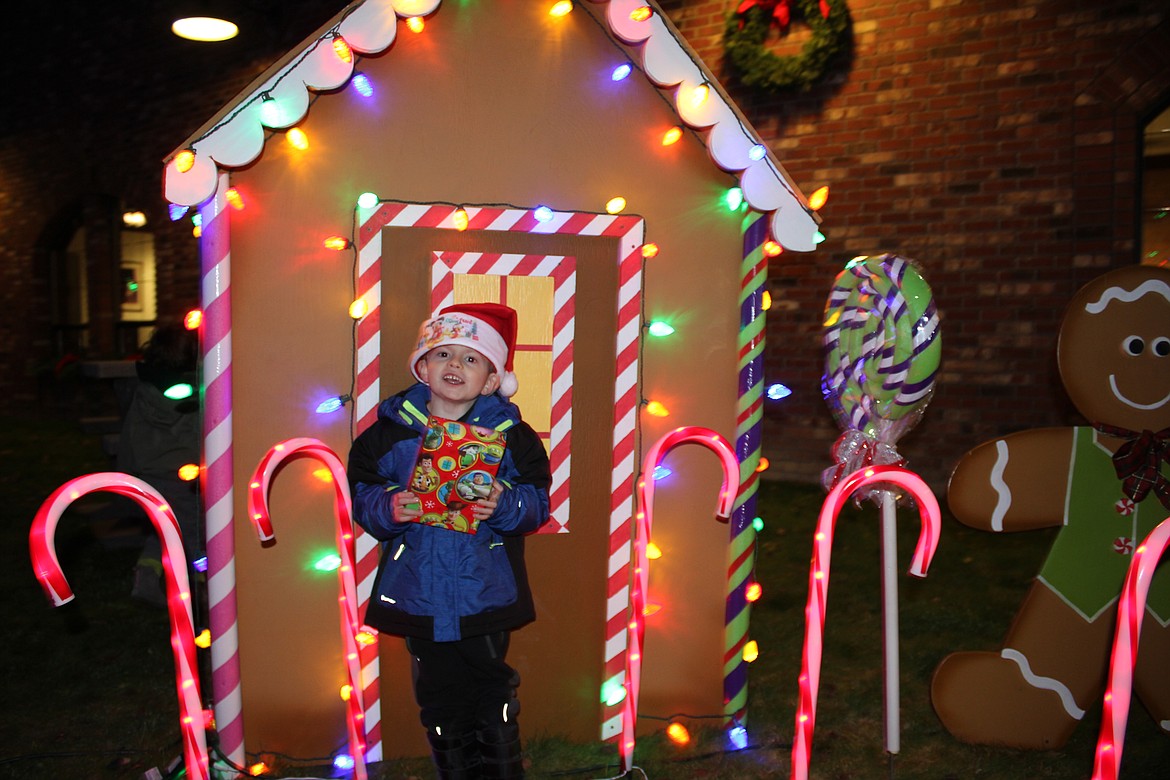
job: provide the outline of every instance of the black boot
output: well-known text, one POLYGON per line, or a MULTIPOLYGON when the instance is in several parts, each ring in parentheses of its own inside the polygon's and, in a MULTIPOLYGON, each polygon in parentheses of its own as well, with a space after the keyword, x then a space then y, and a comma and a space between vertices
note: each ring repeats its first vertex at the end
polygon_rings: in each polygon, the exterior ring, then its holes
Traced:
POLYGON ((428 729, 427 734, 439 780, 481 780, 481 769, 480 748, 473 733, 463 733, 450 736, 437 734, 428 729))
POLYGON ((476 735, 481 756, 483 780, 517 780, 525 777, 522 759, 520 734, 518 724, 513 720, 477 730, 476 735))

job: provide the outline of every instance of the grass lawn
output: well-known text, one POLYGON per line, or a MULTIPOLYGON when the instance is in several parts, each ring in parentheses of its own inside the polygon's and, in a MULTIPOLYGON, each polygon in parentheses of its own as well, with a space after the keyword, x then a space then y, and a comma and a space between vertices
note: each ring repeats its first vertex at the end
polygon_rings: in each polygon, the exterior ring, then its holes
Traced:
MULTIPOLYGON (((5 625, 0 681, 0 778, 139 778, 151 767, 163 769, 182 753, 166 612, 130 600, 130 574, 137 550, 109 543, 108 535, 99 534, 84 499, 63 518, 56 534, 58 553, 77 599, 53 610, 33 578, 28 556, 27 531, 38 506, 56 487, 73 477, 110 468, 95 438, 80 434, 75 423, 32 418, 0 420, 0 522, 5 625)), ((929 685, 934 668, 949 652, 997 648, 1051 541, 1050 531, 1004 536, 969 530, 944 516, 942 539, 927 579, 901 578, 901 752, 891 759, 883 749, 881 625, 877 510, 873 505, 847 509, 837 525, 811 777, 827 780, 990 778, 1001 780, 1090 777, 1101 707, 1096 703, 1067 745, 1059 751, 1031 752, 960 744, 943 729, 930 706, 929 685)), ((750 669, 749 749, 725 753, 721 731, 692 722, 693 744, 679 749, 657 734, 639 738, 635 762, 648 778, 788 778, 812 532, 824 493, 816 486, 766 483, 761 487, 759 511, 766 524, 759 537, 757 573, 765 594, 753 609, 751 627, 762 653, 750 669)), ((618 775, 615 751, 608 746, 571 744, 552 735, 529 740, 525 746, 530 778, 603 778, 618 775)), ((1121 778, 1170 778, 1170 742, 1138 703, 1131 710, 1121 778)), ((370 769, 372 778, 433 778, 428 761, 385 762, 370 769)), ((275 757, 279 776, 330 777, 330 772, 311 757, 275 757)), ((906 570, 917 534, 917 513, 899 511, 900 568, 906 570)))

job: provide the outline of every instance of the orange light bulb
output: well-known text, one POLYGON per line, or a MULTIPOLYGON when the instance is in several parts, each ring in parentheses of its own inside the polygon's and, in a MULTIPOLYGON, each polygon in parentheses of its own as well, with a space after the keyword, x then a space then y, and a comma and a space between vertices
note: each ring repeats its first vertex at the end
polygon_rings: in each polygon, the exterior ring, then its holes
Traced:
POLYGON ((425 27, 425 20, 421 17, 409 17, 406 22, 408 28, 415 33, 421 33, 425 27))
POLYGON ((823 207, 827 201, 830 186, 826 185, 815 190, 808 199, 809 207, 815 211, 823 207))
POLYGON ((195 156, 193 152, 189 150, 182 150, 174 158, 174 162, 177 170, 181 173, 186 173, 194 166, 195 156))
POLYGON ((676 143, 682 138, 682 128, 675 126, 668 129, 663 136, 661 142, 663 146, 668 146, 676 143))

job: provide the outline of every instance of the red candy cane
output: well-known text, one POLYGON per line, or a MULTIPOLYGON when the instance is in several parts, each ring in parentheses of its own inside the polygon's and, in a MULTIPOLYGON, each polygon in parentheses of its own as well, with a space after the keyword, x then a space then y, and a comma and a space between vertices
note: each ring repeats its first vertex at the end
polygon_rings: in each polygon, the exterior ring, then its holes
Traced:
POLYGON ((645 626, 643 616, 648 588, 649 564, 647 549, 651 534, 654 487, 653 474, 667 452, 680 444, 689 443, 702 444, 719 455, 723 468, 724 476, 716 512, 716 518, 726 522, 732 512, 739 483, 739 464, 729 443, 718 433, 706 428, 687 426, 670 431, 651 447, 645 458, 642 477, 637 484, 641 510, 636 516, 635 566, 631 593, 630 610, 631 617, 627 625, 628 647, 625 671, 627 691, 622 713, 622 734, 619 746, 623 772, 630 772, 633 766, 633 758, 640 680, 642 650, 645 626))
POLYGON ((346 662, 350 694, 346 698, 348 735, 354 763, 354 776, 359 780, 366 780, 366 746, 364 725, 365 711, 357 635, 361 630, 355 579, 355 558, 352 507, 347 476, 339 456, 319 440, 308 438, 293 438, 273 446, 261 461, 250 482, 248 496, 248 512, 262 542, 275 538, 268 505, 269 488, 276 472, 291 458, 314 457, 323 462, 330 470, 335 488, 335 505, 337 550, 342 561, 338 571, 340 592, 341 618, 340 626, 346 662))
POLYGON ((799 698, 792 755, 792 780, 807 780, 818 692, 833 533, 838 515, 852 493, 871 483, 892 483, 906 489, 918 504, 922 525, 910 570, 912 576, 925 577, 937 546, 940 530, 940 513, 937 501, 922 479, 913 473, 896 466, 876 466, 855 472, 839 482, 829 493, 823 504, 814 540, 814 552, 810 572, 802 666, 799 682, 799 698))
POLYGON ((75 598, 57 558, 53 539, 58 521, 67 507, 80 497, 96 491, 112 492, 134 500, 146 511, 162 541, 162 558, 171 628, 171 643, 174 654, 184 756, 188 777, 203 780, 209 780, 209 763, 195 649, 193 616, 186 560, 177 520, 165 499, 153 487, 125 473, 105 472, 78 477, 62 485, 41 505, 31 526, 29 539, 31 559, 35 575, 55 606, 61 606, 75 598))
POLYGON ((1092 780, 1116 780, 1119 773, 1132 689, 1132 675, 1136 663, 1143 618, 1152 577, 1170 542, 1170 516, 1157 526, 1135 550, 1120 597, 1110 667, 1109 681, 1104 698, 1102 723, 1095 756, 1092 780))

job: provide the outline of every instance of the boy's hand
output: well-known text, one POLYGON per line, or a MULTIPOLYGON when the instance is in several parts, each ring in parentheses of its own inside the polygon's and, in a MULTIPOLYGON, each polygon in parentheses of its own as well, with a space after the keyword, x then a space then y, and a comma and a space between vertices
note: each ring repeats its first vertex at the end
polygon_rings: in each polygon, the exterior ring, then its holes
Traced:
POLYGON ((483 521, 489 518, 494 512, 497 506, 498 500, 503 490, 503 486, 498 481, 493 481, 492 487, 487 497, 476 502, 473 508, 473 517, 478 521, 483 521))
POLYGON ((418 497, 410 491, 402 491, 393 496, 393 520, 397 523, 413 522, 422 516, 421 502, 418 497))

